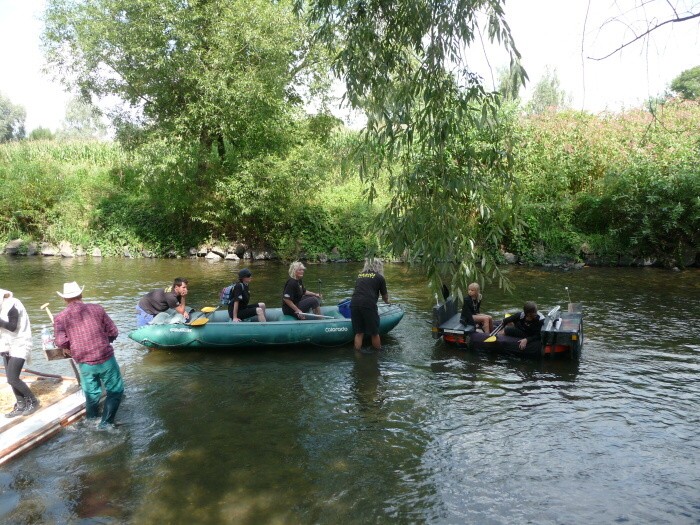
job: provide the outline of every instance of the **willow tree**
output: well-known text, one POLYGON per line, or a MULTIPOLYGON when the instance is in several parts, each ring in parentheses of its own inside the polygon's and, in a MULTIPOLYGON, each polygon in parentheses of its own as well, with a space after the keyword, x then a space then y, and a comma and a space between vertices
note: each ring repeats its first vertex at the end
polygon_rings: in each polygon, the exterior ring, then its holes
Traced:
POLYGON ((515 218, 511 198, 512 175, 509 136, 501 121, 499 94, 486 91, 481 78, 470 66, 470 59, 484 36, 502 45, 511 57, 510 69, 521 84, 526 77, 503 11, 505 0, 298 0, 297 7, 316 28, 316 38, 327 45, 334 57, 333 71, 344 80, 349 104, 367 114, 363 171, 371 199, 376 195, 374 182, 381 169, 389 170, 390 202, 375 225, 384 249, 404 255, 423 266, 435 285, 447 283, 460 294, 469 279, 502 278, 497 266, 499 242, 507 228, 514 227, 515 218))

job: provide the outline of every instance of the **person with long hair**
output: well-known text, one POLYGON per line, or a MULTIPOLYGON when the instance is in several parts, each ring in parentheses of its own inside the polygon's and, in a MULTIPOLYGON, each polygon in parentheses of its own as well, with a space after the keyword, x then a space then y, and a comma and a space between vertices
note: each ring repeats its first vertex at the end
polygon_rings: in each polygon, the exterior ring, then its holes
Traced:
POLYGON ((389 304, 388 294, 386 281, 383 275, 383 263, 381 259, 375 258, 365 259, 364 267, 357 277, 350 304, 352 325, 354 333, 354 347, 357 352, 361 350, 365 334, 370 335, 372 347, 376 350, 381 350, 381 339, 379 333, 380 322, 377 303, 380 295, 385 303, 389 304))
POLYGON ((301 321, 306 318, 304 314, 312 310, 317 315, 321 315, 320 304, 321 294, 306 289, 303 283, 303 279, 306 267, 300 261, 296 261, 290 264, 288 273, 289 277, 285 284, 283 295, 282 309, 284 314, 294 316, 301 321))
POLYGON ((464 325, 481 325, 484 333, 491 333, 493 329, 493 320, 491 316, 479 313, 482 300, 482 295, 480 291, 480 285, 475 282, 468 285, 468 295, 464 299, 462 311, 460 318, 460 322, 464 325))

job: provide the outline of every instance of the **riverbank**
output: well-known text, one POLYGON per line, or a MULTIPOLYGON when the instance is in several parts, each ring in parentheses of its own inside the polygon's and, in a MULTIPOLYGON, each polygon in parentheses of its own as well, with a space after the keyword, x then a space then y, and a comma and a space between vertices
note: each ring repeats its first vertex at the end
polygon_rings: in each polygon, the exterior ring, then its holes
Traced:
MULTIPOLYGON (((503 265, 515 265, 572 270, 578 270, 587 266, 592 267, 652 267, 678 270, 685 268, 700 267, 700 253, 688 250, 683 259, 675 264, 669 263, 669 259, 663 260, 635 257, 623 254, 600 256, 594 253, 584 254, 580 260, 564 257, 555 257, 549 260, 536 262, 522 258, 510 252, 501 252, 503 265)), ((218 244, 211 245, 203 244, 198 247, 192 247, 185 255, 172 250, 165 257, 159 256, 150 250, 136 251, 125 248, 121 256, 115 256, 130 259, 139 258, 189 258, 194 259, 201 258, 212 261, 271 261, 283 259, 273 251, 261 249, 252 249, 241 243, 224 245, 218 244)), ((80 246, 74 246, 66 241, 59 244, 26 242, 21 239, 15 239, 4 246, 2 254, 9 256, 78 258, 93 257, 100 258, 104 256, 98 247, 87 250, 80 246)), ((339 263, 356 262, 360 259, 342 258, 337 250, 333 250, 328 254, 323 253, 312 256, 302 253, 297 255, 298 260, 326 263, 339 263)), ((403 257, 388 258, 393 262, 398 263, 406 262, 403 257)), ((113 254, 105 257, 115 257, 113 254)))

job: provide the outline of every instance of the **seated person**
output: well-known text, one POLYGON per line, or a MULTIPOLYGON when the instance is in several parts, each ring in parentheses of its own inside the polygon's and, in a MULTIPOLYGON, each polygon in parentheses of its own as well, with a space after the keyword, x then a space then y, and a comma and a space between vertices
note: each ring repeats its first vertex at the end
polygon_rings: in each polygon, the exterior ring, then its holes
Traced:
POLYGON ((481 324, 482 328, 485 333, 491 333, 493 329, 493 321, 491 316, 484 314, 479 314, 482 297, 480 291, 480 287, 478 283, 471 283, 468 287, 468 296, 464 298, 464 302, 460 319, 460 323, 464 325, 476 325, 481 324))
POLYGON ((235 284, 230 293, 228 309, 229 316, 234 323, 257 315, 258 322, 266 322, 265 311, 265 303, 258 303, 254 306, 249 306, 250 294, 249 285, 253 275, 249 269, 245 268, 239 271, 239 282, 235 284))
POLYGON ((143 326, 149 323, 158 313, 167 311, 169 309, 174 309, 188 320, 189 316, 185 303, 185 297, 188 292, 188 280, 184 278, 175 278, 173 284, 171 292, 163 289, 157 289, 149 292, 141 298, 136 308, 137 312, 137 327, 143 326))
POLYGON ((291 264, 289 268, 289 278, 284 286, 282 310, 285 315, 292 315, 302 320, 305 319, 304 313, 312 309, 316 315, 321 315, 320 302, 321 295, 305 289, 303 282, 305 267, 301 262, 297 261, 291 264))
POLYGON ((520 338, 519 343, 520 350, 525 350, 528 343, 541 339, 541 330, 544 322, 544 318, 538 314, 537 305, 531 301, 527 301, 524 305, 523 312, 506 317, 503 322, 505 329, 505 335, 520 338))

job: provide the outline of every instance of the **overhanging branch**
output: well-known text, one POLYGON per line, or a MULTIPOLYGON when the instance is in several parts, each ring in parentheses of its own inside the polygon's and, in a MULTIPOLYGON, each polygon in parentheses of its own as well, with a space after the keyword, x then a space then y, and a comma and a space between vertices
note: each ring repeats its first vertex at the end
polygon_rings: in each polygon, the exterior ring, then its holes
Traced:
POLYGON ((675 23, 683 22, 700 17, 700 13, 695 13, 684 17, 678 17, 666 20, 649 28, 645 31, 633 39, 626 42, 613 51, 602 57, 586 57, 589 59, 598 61, 606 59, 634 43, 644 38, 654 31, 665 25, 675 23))

